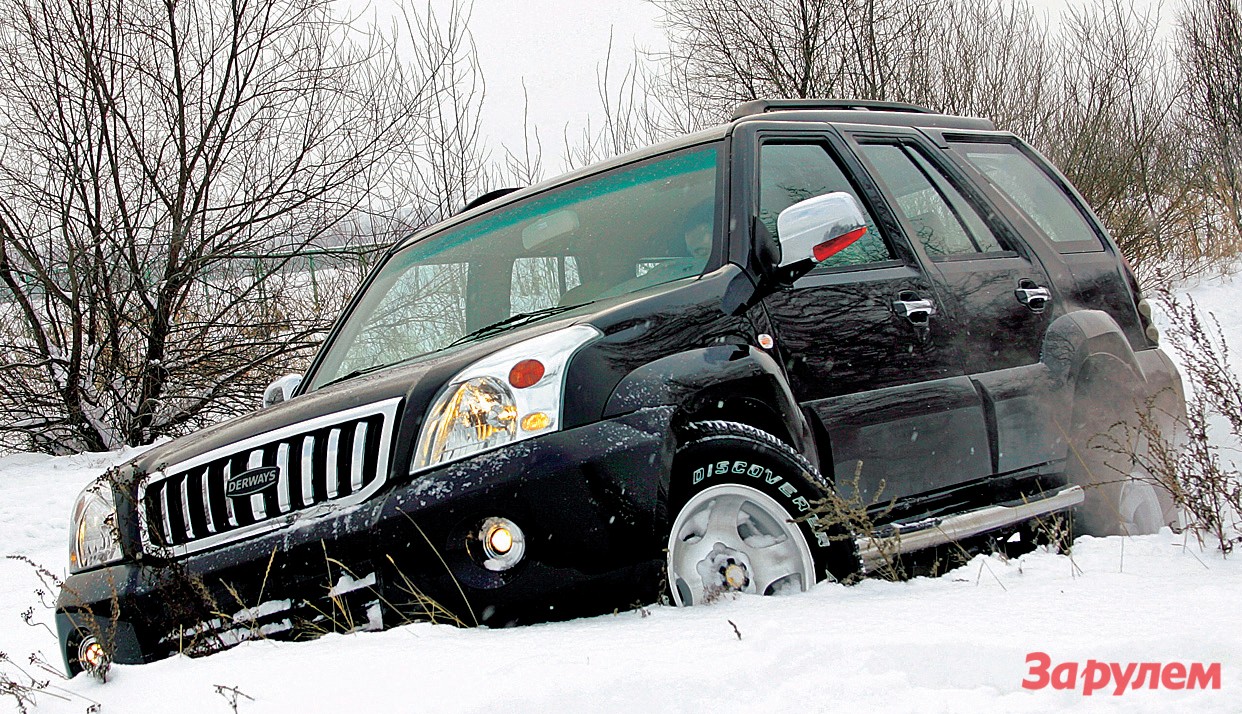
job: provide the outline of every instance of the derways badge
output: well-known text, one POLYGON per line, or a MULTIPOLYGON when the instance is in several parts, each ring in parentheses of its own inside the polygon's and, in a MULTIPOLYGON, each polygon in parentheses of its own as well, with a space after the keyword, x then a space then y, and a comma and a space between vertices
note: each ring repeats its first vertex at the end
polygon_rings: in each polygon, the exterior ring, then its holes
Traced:
POLYGON ((257 494, 279 482, 280 470, 278 466, 266 466, 248 470, 237 474, 230 477, 225 484, 226 496, 230 498, 236 498, 245 497, 257 494))

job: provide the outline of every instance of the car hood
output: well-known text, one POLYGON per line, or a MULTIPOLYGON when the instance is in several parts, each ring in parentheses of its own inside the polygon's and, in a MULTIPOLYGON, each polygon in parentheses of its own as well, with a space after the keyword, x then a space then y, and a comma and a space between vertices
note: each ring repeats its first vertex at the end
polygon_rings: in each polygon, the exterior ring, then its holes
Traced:
MULTIPOLYGON (((610 324, 626 317, 629 305, 677 289, 685 280, 655 286, 638 294, 622 296, 590 304, 494 335, 417 358, 412 361, 329 385, 278 404, 209 427, 153 448, 131 462, 133 478, 140 480, 145 475, 199 459, 205 455, 223 453, 235 444, 241 452, 243 442, 255 442, 265 435, 283 432, 339 414, 398 399, 392 433, 399 445, 413 443, 429 404, 446 382, 459 371, 480 358, 523 340, 575 324, 593 324, 607 333, 610 324)), ((403 457, 402 449, 395 449, 393 456, 403 457)))
POLYGON ((199 459, 206 454, 221 452, 236 444, 241 451, 243 442, 253 442, 267 434, 286 432, 304 424, 313 424, 337 415, 396 400, 394 432, 417 426, 430 401, 453 375, 473 361, 515 342, 575 323, 572 317, 544 321, 419 358, 408 362, 326 386, 284 402, 225 421, 153 448, 131 462, 136 477, 199 459))

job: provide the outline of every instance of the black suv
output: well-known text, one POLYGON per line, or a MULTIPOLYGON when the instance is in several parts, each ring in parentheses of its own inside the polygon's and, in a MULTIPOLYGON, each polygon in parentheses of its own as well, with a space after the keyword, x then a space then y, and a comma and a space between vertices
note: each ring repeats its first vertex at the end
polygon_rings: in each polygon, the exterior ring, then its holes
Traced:
POLYGON ((1174 419, 1184 409, 1180 377, 1161 349, 1133 275, 1103 227, 1067 181, 1027 144, 987 122, 893 103, 807 100, 744 103, 730 123, 489 199, 392 247, 337 322, 306 373, 274 382, 261 410, 155 448, 86 489, 74 507, 71 570, 56 607, 60 640, 70 673, 107 660, 134 664, 180 652, 206 652, 256 635, 289 637, 423 619, 495 626, 604 612, 662 598, 690 606, 731 591, 766 594, 799 590, 881 565, 889 548, 903 553, 988 534, 1012 534, 1044 515, 1074 510, 1079 533, 1151 533, 1175 517, 1169 499, 1132 472, 1125 438, 1104 449, 1091 438, 1106 432, 1134 437, 1138 408, 1174 419), (827 491, 868 508, 874 531, 849 533, 819 505, 827 491))

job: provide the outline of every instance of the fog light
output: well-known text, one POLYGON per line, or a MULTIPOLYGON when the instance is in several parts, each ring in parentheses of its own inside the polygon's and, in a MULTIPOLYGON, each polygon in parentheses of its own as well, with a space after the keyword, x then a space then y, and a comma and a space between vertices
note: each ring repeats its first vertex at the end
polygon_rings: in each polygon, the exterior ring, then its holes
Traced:
POLYGON ((83 639, 78 648, 78 660, 85 672, 93 674, 104 670, 108 667, 109 661, 106 651, 93 634, 83 639))
POLYGON ((492 517, 483 522, 478 534, 485 558, 483 566, 489 570, 500 571, 509 569, 518 564, 524 556, 525 542, 524 533, 516 524, 506 518, 492 517))
POLYGON ((515 544, 514 531, 515 526, 511 527, 508 521, 500 519, 494 519, 490 525, 486 526, 485 545, 485 552, 489 558, 498 558, 507 556, 512 550, 515 544))

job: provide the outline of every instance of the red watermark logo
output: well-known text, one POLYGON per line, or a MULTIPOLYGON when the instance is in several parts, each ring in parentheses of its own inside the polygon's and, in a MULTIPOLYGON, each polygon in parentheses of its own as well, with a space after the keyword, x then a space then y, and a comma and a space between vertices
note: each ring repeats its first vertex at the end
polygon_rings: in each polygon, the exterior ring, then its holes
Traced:
POLYGON ((1083 696, 1090 696, 1111 686, 1113 696, 1120 696, 1127 690, 1162 688, 1172 690, 1195 689, 1221 689, 1221 663, 1189 663, 1172 662, 1163 664, 1156 662, 1132 663, 1105 662, 1089 659, 1085 664, 1066 662, 1052 666, 1051 656, 1042 652, 1035 652, 1027 655, 1025 662, 1030 665, 1029 677, 1021 681, 1023 689, 1038 690, 1047 687, 1057 690, 1073 690, 1081 686, 1083 696))

